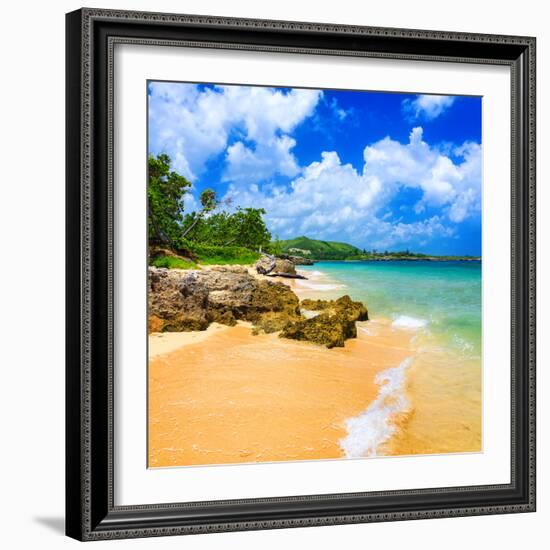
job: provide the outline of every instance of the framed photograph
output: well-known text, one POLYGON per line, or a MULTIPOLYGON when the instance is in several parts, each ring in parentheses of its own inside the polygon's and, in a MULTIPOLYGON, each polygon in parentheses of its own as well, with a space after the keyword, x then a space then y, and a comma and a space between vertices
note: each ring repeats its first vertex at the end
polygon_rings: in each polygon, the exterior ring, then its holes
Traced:
POLYGON ((535 511, 535 38, 90 9, 67 14, 67 437, 66 532, 79 541, 535 511))

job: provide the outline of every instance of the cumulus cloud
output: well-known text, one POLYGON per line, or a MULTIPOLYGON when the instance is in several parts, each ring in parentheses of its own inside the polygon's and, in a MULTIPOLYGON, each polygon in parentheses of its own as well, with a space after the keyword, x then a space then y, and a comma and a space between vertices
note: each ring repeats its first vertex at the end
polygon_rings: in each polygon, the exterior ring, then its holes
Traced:
POLYGON ((481 152, 479 144, 465 143, 447 155, 424 141, 422 127, 412 129, 408 143, 403 144, 388 137, 364 148, 364 167, 360 172, 350 164, 343 163, 336 151, 322 152, 320 160, 310 163, 288 186, 246 187, 231 185, 228 192, 235 204, 260 206, 266 209, 269 226, 273 233, 283 238, 304 234, 314 238, 346 238, 354 242, 367 242, 376 247, 388 247, 455 235, 455 225, 480 209, 481 152), (394 220, 386 208, 403 187, 417 188, 423 193, 415 208, 419 214, 429 207, 437 207, 439 213, 410 223, 394 220))
POLYGON ((446 207, 449 211, 449 217, 454 222, 459 222, 481 207, 481 146, 475 143, 466 143, 459 147, 453 148, 450 153, 443 152, 436 147, 431 146, 423 140, 423 128, 416 127, 411 130, 408 144, 403 144, 388 137, 364 148, 365 172, 372 176, 375 176, 387 186, 395 187, 401 185, 422 190, 422 199, 414 206, 417 213, 423 212, 426 206, 437 207, 446 207))
POLYGON ((412 120, 417 119, 433 120, 438 117, 450 107, 452 106, 456 99, 454 96, 436 95, 430 95, 420 94, 413 100, 407 99, 403 100, 402 107, 405 114, 412 120))
POLYGON ((298 89, 282 90, 263 87, 239 86, 226 86, 204 87, 188 84, 156 82, 150 84, 149 95, 150 149, 154 152, 167 152, 174 161, 174 168, 192 181, 197 179, 204 170, 208 160, 227 151, 227 162, 226 179, 241 178, 249 167, 260 167, 264 178, 276 173, 293 177, 297 172, 297 162, 292 152, 295 141, 288 136, 300 123, 313 114, 316 106, 322 95, 322 91, 298 89), (227 150, 230 138, 236 136, 238 141, 227 150))
POLYGON ((290 177, 296 176, 299 171, 299 167, 291 149, 296 145, 296 141, 287 135, 273 136, 265 141, 257 143, 254 149, 248 147, 241 141, 236 142, 227 148, 226 157, 227 166, 224 173, 224 180, 236 182, 249 182, 251 178, 258 181, 264 180, 276 173, 290 177))

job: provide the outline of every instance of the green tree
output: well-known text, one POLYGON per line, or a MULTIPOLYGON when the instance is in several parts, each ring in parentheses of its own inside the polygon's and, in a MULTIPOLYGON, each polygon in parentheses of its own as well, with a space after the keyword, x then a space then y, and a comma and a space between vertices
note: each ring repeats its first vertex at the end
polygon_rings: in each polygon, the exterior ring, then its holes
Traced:
POLYGON ((276 256, 279 256, 283 252, 282 248, 282 244, 280 239, 277 235, 274 240, 269 243, 269 246, 268 251, 272 254, 276 256))
POLYGON ((189 219, 189 223, 186 227, 181 236, 182 239, 189 235, 197 225, 203 218, 206 215, 214 210, 218 205, 218 203, 215 192, 211 189, 205 189, 200 196, 200 202, 202 207, 200 211, 190 214, 189 219))
POLYGON ((256 250, 260 250, 269 245, 271 239, 271 235, 266 226, 263 216, 267 212, 262 208, 241 208, 239 207, 235 213, 231 215, 229 228, 230 238, 223 244, 240 246, 256 250))
POLYGON ((165 154, 160 154, 156 157, 151 154, 148 159, 148 234, 150 243, 162 243, 171 247, 181 234, 183 217, 182 213, 184 206, 184 195, 191 186, 190 182, 176 172, 171 170, 171 158, 165 154))

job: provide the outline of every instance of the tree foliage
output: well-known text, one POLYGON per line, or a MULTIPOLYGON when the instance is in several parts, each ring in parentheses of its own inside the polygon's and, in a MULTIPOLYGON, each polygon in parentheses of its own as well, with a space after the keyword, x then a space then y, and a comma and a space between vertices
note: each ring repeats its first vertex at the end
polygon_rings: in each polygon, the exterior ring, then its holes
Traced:
POLYGON ((183 217, 182 213, 184 206, 184 195, 191 186, 190 182, 176 172, 171 170, 171 158, 165 154, 160 154, 156 157, 150 154, 148 161, 148 234, 150 243, 161 243, 167 245, 172 245, 181 237, 183 217))
POLYGON ((191 183, 170 168, 171 161, 167 154, 160 154, 155 157, 151 155, 149 159, 148 214, 149 243, 162 244, 177 250, 185 249, 191 251, 201 248, 203 256, 209 251, 217 257, 221 255, 218 247, 224 247, 230 250, 246 249, 256 252, 270 245, 271 236, 262 217, 267 213, 261 208, 238 208, 229 212, 219 210, 223 206, 232 204, 227 200, 219 200, 214 190, 209 188, 202 191, 199 198, 201 209, 184 215, 184 195, 191 188, 191 183))
POLYGON ((219 246, 234 246, 257 250, 268 245, 271 237, 263 219, 266 210, 251 208, 239 208, 233 213, 224 211, 213 213, 199 220, 196 214, 189 214, 186 218, 184 225, 193 225, 193 231, 187 233, 187 238, 195 242, 219 246))

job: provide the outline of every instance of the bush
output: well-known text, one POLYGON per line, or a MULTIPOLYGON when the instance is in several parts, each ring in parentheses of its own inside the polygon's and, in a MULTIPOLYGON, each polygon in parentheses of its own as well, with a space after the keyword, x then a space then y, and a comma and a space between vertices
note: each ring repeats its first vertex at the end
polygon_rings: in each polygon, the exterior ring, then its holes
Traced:
POLYGON ((159 268, 178 269, 192 269, 197 267, 196 264, 186 259, 175 256, 158 256, 151 261, 151 265, 159 268))
POLYGON ((198 259, 200 264, 211 265, 217 264, 221 265, 226 264, 233 264, 246 265, 255 263, 260 258, 260 254, 249 249, 241 247, 231 246, 219 246, 194 243, 189 246, 198 259))

